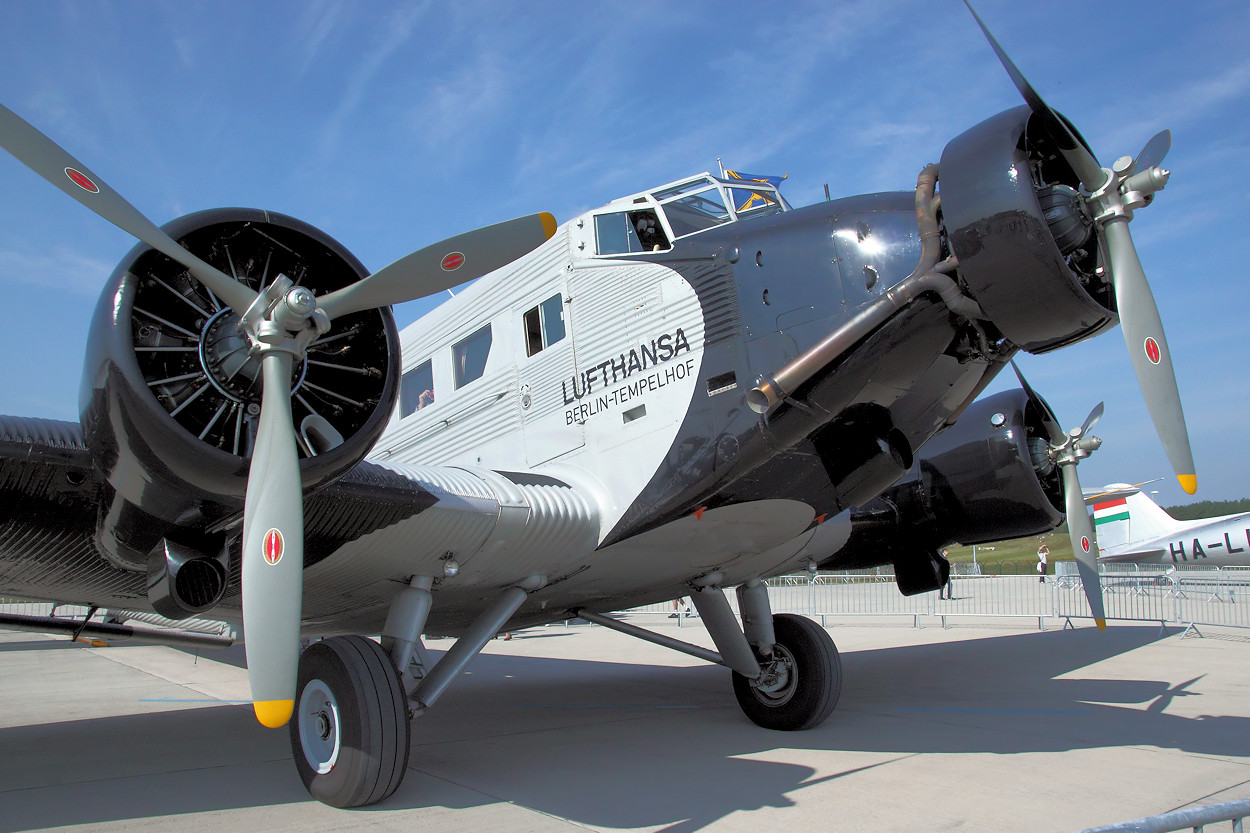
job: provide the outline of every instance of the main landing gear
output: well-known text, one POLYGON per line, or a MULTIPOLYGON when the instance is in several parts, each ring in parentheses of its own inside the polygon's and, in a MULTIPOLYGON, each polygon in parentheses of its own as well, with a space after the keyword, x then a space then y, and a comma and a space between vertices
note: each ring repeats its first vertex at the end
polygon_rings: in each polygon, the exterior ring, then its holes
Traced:
POLYGON ((342 808, 366 806, 388 798, 401 784, 409 758, 411 718, 424 712, 514 614, 528 595, 546 584, 544 576, 534 576, 506 589, 470 626, 443 657, 431 667, 419 643, 432 605, 431 577, 416 577, 393 601, 380 643, 359 636, 333 637, 312 644, 300 655, 295 712, 290 725, 290 740, 297 769, 310 795, 327 804, 342 808))
POLYGON ((594 613, 577 611, 578 616, 612 629, 731 668, 732 683, 739 706, 751 721, 765 728, 788 731, 812 728, 823 722, 835 708, 841 692, 842 669, 837 648, 823 627, 804 617, 791 614, 772 615, 766 588, 759 580, 740 585, 737 591, 742 620, 741 628, 720 586, 721 574, 712 574, 694 582, 691 598, 718 649, 718 653, 594 613))
MULTIPOLYGON (((296 767, 310 795, 327 804, 344 808, 370 805, 391 796, 403 779, 409 756, 411 718, 427 710, 480 650, 502 629, 528 595, 546 584, 545 577, 534 576, 504 590, 435 665, 428 662, 419 642, 432 604, 432 578, 418 576, 393 601, 380 644, 358 636, 334 637, 310 645, 300 657, 296 709, 289 729, 296 767)), ((582 609, 571 613, 609 628, 731 668, 734 692, 745 716, 762 727, 783 730, 810 729, 825 720, 836 705, 841 690, 841 666, 836 646, 822 627, 801 616, 771 613, 766 587, 757 580, 738 587, 741 626, 720 586, 721 574, 713 574, 693 583, 691 597, 717 648, 717 652, 582 609)))

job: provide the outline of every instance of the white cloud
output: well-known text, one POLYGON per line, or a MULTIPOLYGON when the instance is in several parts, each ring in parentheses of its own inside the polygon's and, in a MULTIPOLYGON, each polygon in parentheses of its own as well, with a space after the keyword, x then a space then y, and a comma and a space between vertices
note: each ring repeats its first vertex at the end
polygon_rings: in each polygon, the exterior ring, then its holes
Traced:
POLYGON ((348 83, 334 111, 322 128, 319 154, 322 164, 334 156, 345 124, 353 115, 378 74, 391 56, 408 41, 417 22, 425 12, 428 4, 423 3, 380 16, 376 19, 383 34, 378 43, 366 49, 361 50, 365 57, 348 75, 348 83))
POLYGON ((75 295, 97 296, 106 278, 113 271, 114 265, 79 253, 64 247, 56 247, 48 252, 35 254, 11 250, 0 250, 0 282, 31 284, 46 288, 67 291, 75 295))

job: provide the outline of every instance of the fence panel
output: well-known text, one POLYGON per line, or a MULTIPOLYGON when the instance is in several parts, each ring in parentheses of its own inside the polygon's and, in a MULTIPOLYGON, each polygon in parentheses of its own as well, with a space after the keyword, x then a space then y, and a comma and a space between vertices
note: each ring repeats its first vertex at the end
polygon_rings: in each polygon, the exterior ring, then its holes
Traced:
MULTIPOLYGON (((777 577, 767 582, 774 611, 798 613, 812 616, 871 615, 1035 617, 1041 622, 1047 618, 1091 618, 1091 612, 1074 562, 1058 562, 1054 576, 1004 575, 955 574, 951 579, 949 599, 941 598, 937 591, 905 597, 900 594, 892 574, 871 572, 800 574, 777 577)), ((1216 568, 1181 566, 1124 564, 1100 566, 1103 601, 1108 620, 1145 621, 1189 625, 1202 624, 1250 628, 1250 568, 1216 568)))

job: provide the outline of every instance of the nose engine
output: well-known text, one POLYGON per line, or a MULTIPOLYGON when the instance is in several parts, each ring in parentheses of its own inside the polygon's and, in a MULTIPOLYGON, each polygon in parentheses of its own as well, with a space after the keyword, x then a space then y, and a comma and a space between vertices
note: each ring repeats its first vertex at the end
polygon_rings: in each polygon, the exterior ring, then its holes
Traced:
POLYGON ((950 248, 958 260, 961 280, 1004 336, 1030 353, 1043 353, 1094 336, 1118 323, 1114 292, 1101 262, 1098 236, 1075 187, 1080 184, 1047 135, 1031 126, 1034 118, 1028 107, 1019 107, 999 114, 955 138, 946 146, 941 159, 941 206, 950 248))
MULTIPOLYGON (((148 573, 149 599, 163 615, 178 619, 213 607, 226 591, 232 567, 224 551, 236 535, 261 408, 261 363, 239 325, 239 315, 178 263, 141 243, 120 263, 105 288, 93 319, 80 397, 84 440, 107 479, 107 494, 97 524, 97 545, 114 566, 148 573)), ((293 362, 289 382, 302 488, 308 490, 329 482, 361 461, 385 425, 397 397, 399 369, 398 333, 388 307, 341 316, 331 332, 308 348, 306 357, 293 362)), ((281 275, 319 295, 361 280, 368 272, 346 249, 324 233, 289 216, 247 209, 220 209, 184 216, 163 228, 184 247, 256 291, 281 275)))

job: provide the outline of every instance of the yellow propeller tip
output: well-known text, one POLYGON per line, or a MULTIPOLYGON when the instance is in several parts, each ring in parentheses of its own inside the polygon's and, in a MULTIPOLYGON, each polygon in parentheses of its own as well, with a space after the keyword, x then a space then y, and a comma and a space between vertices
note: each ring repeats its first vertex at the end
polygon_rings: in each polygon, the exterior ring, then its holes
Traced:
POLYGON ((1187 475, 1177 475, 1177 478, 1182 488, 1190 495, 1195 494, 1197 489, 1197 482, 1196 475, 1189 474, 1187 475))
POLYGON ((1095 624, 1096 622, 1097 628, 1101 631, 1106 631, 1106 623, 1105 619, 1095 619, 1095 624))
POLYGON ((539 215, 546 236, 549 240, 556 232, 558 225, 553 215, 542 211, 539 215))
POLYGON ((293 713, 294 700, 272 700, 270 701, 257 701, 253 702, 254 711, 259 722, 269 728, 280 728, 288 723, 293 713))

